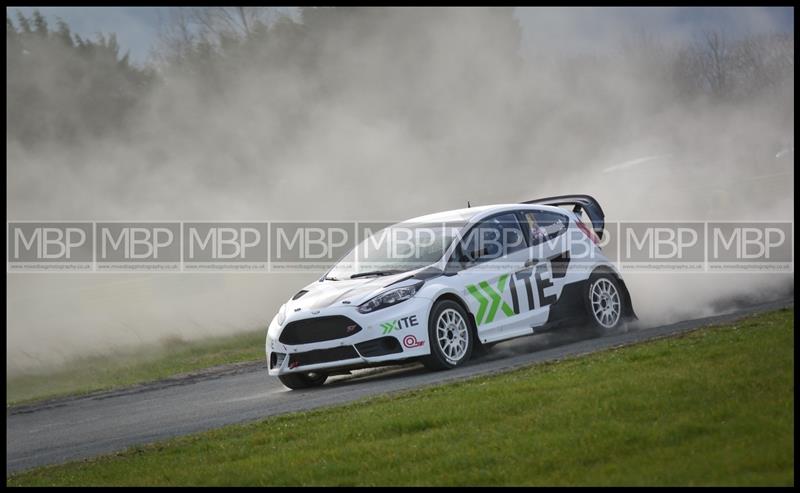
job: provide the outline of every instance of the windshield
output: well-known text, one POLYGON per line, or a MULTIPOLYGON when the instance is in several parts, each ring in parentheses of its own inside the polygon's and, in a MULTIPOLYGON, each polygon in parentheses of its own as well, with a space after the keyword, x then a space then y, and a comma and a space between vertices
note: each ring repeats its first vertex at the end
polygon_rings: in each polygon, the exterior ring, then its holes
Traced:
POLYGON ((367 232, 368 236, 335 265, 326 275, 326 279, 335 280, 395 274, 428 266, 440 260, 465 222, 425 223, 416 223, 404 222, 387 227, 373 233, 367 232))

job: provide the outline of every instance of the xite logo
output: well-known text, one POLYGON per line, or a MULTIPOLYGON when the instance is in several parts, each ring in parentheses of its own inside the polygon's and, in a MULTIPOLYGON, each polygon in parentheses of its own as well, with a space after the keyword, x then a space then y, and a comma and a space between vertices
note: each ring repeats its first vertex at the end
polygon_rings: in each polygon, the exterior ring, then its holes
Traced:
POLYGON ((405 317, 397 320, 386 322, 380 324, 384 335, 391 333, 394 330, 399 330, 413 326, 417 326, 418 324, 417 315, 413 315, 411 316, 405 317))

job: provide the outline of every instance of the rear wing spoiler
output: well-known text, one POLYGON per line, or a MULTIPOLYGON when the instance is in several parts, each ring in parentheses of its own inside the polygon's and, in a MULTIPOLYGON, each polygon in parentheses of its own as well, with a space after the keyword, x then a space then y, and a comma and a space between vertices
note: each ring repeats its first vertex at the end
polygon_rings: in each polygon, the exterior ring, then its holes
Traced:
POLYGON ((555 206, 573 206, 572 211, 580 217, 581 212, 585 211, 592 225, 593 231, 597 234, 598 238, 602 239, 605 225, 603 210, 597 200, 588 195, 583 195, 578 194, 574 195, 567 195, 550 197, 521 202, 524 204, 531 204, 555 206))

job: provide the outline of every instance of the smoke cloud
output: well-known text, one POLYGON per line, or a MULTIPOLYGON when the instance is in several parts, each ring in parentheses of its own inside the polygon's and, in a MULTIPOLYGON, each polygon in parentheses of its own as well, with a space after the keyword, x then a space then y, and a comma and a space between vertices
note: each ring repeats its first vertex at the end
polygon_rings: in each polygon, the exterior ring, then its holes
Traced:
MULTIPOLYGON (((762 30, 769 34, 734 36, 708 32, 679 32, 662 41, 633 25, 620 27, 620 37, 587 53, 576 50, 570 40, 580 37, 586 22, 569 8, 558 12, 558 32, 546 37, 539 31, 523 46, 523 30, 511 9, 435 9, 306 9, 296 19, 267 15, 266 28, 238 34, 210 23, 206 58, 201 57, 200 30, 181 39, 176 18, 160 44, 156 80, 121 121, 105 122, 103 108, 78 108, 52 73, 21 82, 7 71, 7 97, 20 84, 47 96, 53 116, 69 117, 70 125, 111 124, 118 130, 106 133, 81 129, 73 139, 48 138, 32 144, 7 131, 8 220, 398 220, 472 204, 506 203, 565 193, 588 193, 600 200, 608 220, 793 220, 793 35, 776 26, 762 30), (248 37, 238 45, 213 44, 226 36, 248 37)), ((283 300, 319 274, 7 274, 7 371, 12 374, 49 368, 73 358, 180 337, 186 340, 264 328, 283 300)), ((721 310, 721 300, 793 293, 792 275, 691 275, 663 273, 626 276, 638 314, 645 324, 671 321, 721 310)), ((56 66, 59 52, 37 54, 56 66)), ((14 128, 16 120, 7 114, 7 127, 14 128)))

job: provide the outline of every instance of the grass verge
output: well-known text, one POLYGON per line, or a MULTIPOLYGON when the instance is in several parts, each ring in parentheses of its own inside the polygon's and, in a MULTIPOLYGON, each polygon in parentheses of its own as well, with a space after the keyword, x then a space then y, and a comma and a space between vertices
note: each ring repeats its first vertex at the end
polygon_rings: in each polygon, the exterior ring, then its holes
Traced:
POLYGON ((214 338, 193 342, 174 340, 149 348, 103 356, 81 358, 47 373, 19 375, 7 379, 7 406, 33 402, 50 398, 87 394, 95 391, 108 390, 161 379, 225 364, 264 360, 264 329, 237 335, 214 338))
POLYGON ((277 417, 246 425, 234 425, 86 461, 41 468, 7 478, 8 485, 793 485, 793 387, 793 310, 784 309, 720 326, 702 329, 689 334, 456 383, 367 400, 348 405, 277 417))

